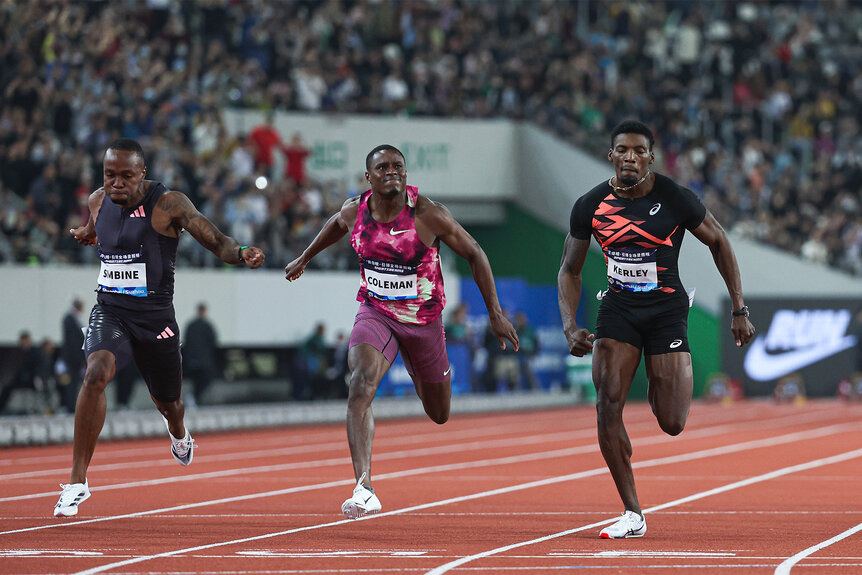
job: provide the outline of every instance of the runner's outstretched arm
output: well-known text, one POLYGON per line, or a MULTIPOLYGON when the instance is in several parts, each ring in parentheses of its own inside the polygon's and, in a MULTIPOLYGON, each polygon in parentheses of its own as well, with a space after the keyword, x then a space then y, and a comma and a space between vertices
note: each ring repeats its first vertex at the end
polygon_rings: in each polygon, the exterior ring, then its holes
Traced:
POLYGON ((345 235, 350 228, 347 222, 355 220, 358 204, 358 198, 351 198, 346 201, 341 210, 330 217, 321 230, 300 256, 288 264, 285 268, 285 280, 292 281, 298 279, 304 271, 306 266, 316 255, 335 243, 345 235))
MULTIPOLYGON (((745 304, 742 291, 741 277, 736 257, 725 231, 711 213, 708 210, 702 223, 692 231, 693 235, 709 247, 718 270, 725 282, 731 301, 732 310, 741 310, 745 304)), ((741 347, 750 341, 755 331, 754 327, 747 316, 733 316, 731 328, 737 346, 741 347)))
POLYGON ((497 338, 502 349, 506 349, 506 339, 511 343, 516 352, 519 348, 519 340, 515 329, 505 315, 499 303, 492 271, 487 255, 475 239, 456 221, 447 208, 434 202, 433 207, 428 211, 423 220, 437 237, 458 255, 466 260, 470 266, 473 277, 482 295, 489 316, 491 331, 497 338))

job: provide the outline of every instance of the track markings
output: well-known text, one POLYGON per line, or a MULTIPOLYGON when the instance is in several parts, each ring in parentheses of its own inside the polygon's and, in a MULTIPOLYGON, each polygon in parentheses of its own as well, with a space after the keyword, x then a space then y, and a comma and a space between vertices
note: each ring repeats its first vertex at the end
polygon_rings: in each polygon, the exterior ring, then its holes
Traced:
MULTIPOLYGON (((644 514, 680 505, 715 495, 794 473, 862 457, 862 448, 837 455, 783 468, 688 496, 642 510, 644 514)), ((541 537, 500 547, 461 558, 450 562, 428 571, 425 575, 441 575, 455 568, 475 560, 501 554, 510 550, 554 539, 586 530, 600 527, 616 521, 615 517, 607 520, 590 524, 541 537)), ((656 465, 658 460, 654 460, 640 464, 636 464, 632 467, 646 467, 656 465)))
MULTIPOLYGON (((80 572, 75 575, 89 575, 154 559, 169 557, 230 545, 247 543, 297 533, 341 525, 354 521, 368 521, 415 511, 524 490, 607 473, 606 466, 581 472, 452 498, 380 513, 363 517, 357 520, 346 519, 243 538, 213 543, 175 550, 103 565, 80 572)), ((797 432, 674 456, 639 462, 633 467, 647 467, 700 459, 786 443, 790 443, 859 429, 859 424, 838 424, 803 432, 797 432)), ((862 449, 834 456, 788 467, 685 497, 644 510, 644 512, 657 511, 796 472, 851 459, 862 457, 862 449)), ((543 537, 501 547, 458 559, 429 571, 426 575, 439 575, 473 560, 498 554, 513 549, 549 540, 612 523, 616 517, 543 537)), ((415 470, 378 475, 378 480, 394 476, 413 475, 415 470)), ((449 468, 453 466, 444 465, 437 467, 449 468)))
POLYGON ((827 540, 814 545, 796 554, 782 562, 775 570, 775 575, 787 575, 796 564, 803 559, 816 552, 855 534, 862 531, 862 522, 854 527, 847 530, 827 540))

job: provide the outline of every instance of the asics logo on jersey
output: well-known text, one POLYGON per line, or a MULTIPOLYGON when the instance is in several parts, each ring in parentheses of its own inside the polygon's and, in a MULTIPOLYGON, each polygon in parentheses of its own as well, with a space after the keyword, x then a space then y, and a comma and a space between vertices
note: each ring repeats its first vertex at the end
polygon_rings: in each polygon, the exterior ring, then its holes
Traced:
POLYGON ((405 233, 410 230, 396 230, 394 226, 393 228, 390 229, 390 234, 394 236, 405 233))
POLYGON ((674 349, 680 347, 683 343, 681 339, 677 339, 673 341, 669 344, 669 348, 674 349))
POLYGON ((649 210, 649 215, 655 215, 661 208, 661 203, 657 203, 649 210))

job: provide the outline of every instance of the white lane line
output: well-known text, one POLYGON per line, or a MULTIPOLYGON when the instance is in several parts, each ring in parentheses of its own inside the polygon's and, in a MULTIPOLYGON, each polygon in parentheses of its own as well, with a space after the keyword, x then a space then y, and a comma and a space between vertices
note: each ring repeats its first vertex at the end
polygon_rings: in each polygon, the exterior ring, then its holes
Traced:
MULTIPOLYGON (((240 475, 247 473, 266 473, 319 466, 339 465, 348 460, 344 459, 329 459, 310 462, 291 463, 274 466, 244 467, 238 469, 192 474, 102 486, 90 489, 93 491, 123 489, 240 475)), ((487 440, 459 444, 467 448, 475 444, 481 449, 501 443, 507 445, 526 445, 545 442, 560 435, 569 440, 587 436, 594 437, 596 429, 591 428, 572 431, 521 437, 516 439, 500 439, 493 443, 487 440)), ((646 437, 634 442, 636 446, 670 442, 675 439, 676 442, 716 435, 727 432, 739 431, 740 423, 725 423, 714 426, 702 428, 689 432, 682 438, 675 438, 661 434, 646 437)), ((4 497, 0 497, 0 502, 16 501, 46 497, 57 497, 59 492, 53 491, 4 497)), ((375 455, 376 461, 421 455, 421 450, 382 453, 375 455)), ((789 416, 782 416, 773 420, 765 420, 744 423, 756 423, 759 432, 782 424, 789 416)), ((424 448, 428 450, 443 449, 442 453, 453 453, 452 447, 440 447, 424 448)), ((797 425, 807 418, 796 415, 790 416, 797 425)), ((644 425, 653 428, 654 422, 650 419, 635 425, 644 425)), ((424 454, 437 454, 441 452, 425 451, 424 454)), ((598 451, 597 445, 593 445, 593 451, 598 451)), ((638 428, 629 425, 630 431, 638 428)), ((213 461, 221 461, 217 456, 213 461)))
MULTIPOLYGON (((381 422, 380 428, 384 427, 393 433, 392 437, 378 437, 379 447, 387 446, 392 439, 399 444, 422 443, 426 441, 426 436, 433 436, 435 443, 466 437, 473 439, 483 436, 496 437, 500 435, 500 422, 475 420, 464 422, 464 428, 454 431, 438 430, 423 432, 415 432, 415 422, 400 424, 394 421, 381 422), (410 434, 396 433, 397 430, 408 426, 412 429, 410 434), (467 427, 472 422, 476 427, 467 427)), ((712 425, 722 421, 728 425, 749 423, 747 418, 749 413, 753 414, 761 412, 763 408, 755 400, 736 407, 732 410, 710 410, 711 404, 695 403, 693 409, 706 409, 708 413, 700 413, 698 419, 698 423, 712 425)), ((265 436, 255 440, 256 445, 276 444, 281 448, 286 443, 294 442, 298 445, 307 445, 307 436, 298 435, 304 428, 291 429, 291 434, 274 438, 269 430, 256 430, 256 434, 265 436)), ((27 465, 43 462, 68 461, 69 457, 67 452, 59 455, 22 457, 10 459, 0 459, 0 467, 27 465)), ((792 418, 796 421, 803 421, 824 413, 834 417, 834 412, 831 406, 813 405, 809 403, 804 412, 778 418, 792 418)), ((653 423, 653 417, 648 408, 633 410, 626 420, 632 424, 653 423)), ((247 447, 247 440, 223 438, 216 443, 221 450, 247 447)), ((123 447, 117 448, 107 445, 99 449, 100 456, 109 455, 115 459, 129 453, 129 448, 123 447)), ((141 455, 163 453, 164 447, 134 448, 134 460, 139 460, 141 455)), ((523 432, 541 431, 544 424, 534 426, 528 425, 534 420, 529 420, 524 424, 519 424, 517 428, 523 432)), ((593 421, 582 430, 596 430, 593 421)), ((574 406, 575 410, 586 410, 588 406, 574 406)), ((320 433, 315 433, 314 440, 321 441, 320 433)), ((67 472, 69 468, 63 468, 58 472, 67 472)), ((325 435, 331 435, 336 432, 330 432, 325 435)), ((582 428, 573 430, 579 432, 582 428)))
MULTIPOLYGON (((428 503, 362 517, 358 521, 371 520, 436 507, 539 487, 607 473, 606 466, 564 476, 555 477, 428 503)), ((181 549, 104 565, 80 572, 75 575, 88 575, 148 560, 254 541, 344 524, 354 520, 342 520, 307 526, 282 531, 181 549)), ((777 444, 809 439, 812 432, 823 432, 827 429, 858 429, 859 425, 843 424, 806 432, 799 432, 762 440, 757 440, 726 446, 723 450, 718 448, 689 453, 675 457, 666 457, 659 460, 665 463, 688 461, 764 447, 773 447, 777 444)), ((775 476, 815 467, 829 463, 862 456, 862 448, 850 453, 855 455, 844 454, 789 467, 753 478, 734 483, 680 499, 673 503, 677 505, 761 481, 775 476)), ((454 567, 478 558, 611 523, 617 518, 607 520, 545 537, 500 548, 453 562, 437 568, 450 566, 454 567)), ((416 470, 376 476, 382 478, 412 474, 416 470)), ((656 459, 639 463, 644 467, 658 464, 656 459)), ((644 511, 659 510, 673 505, 665 504, 644 511)), ((463 463, 455 466, 439 466, 455 468, 463 463)))
MULTIPOLYGON (((333 450, 343 451, 346 446, 345 440, 341 440, 276 448, 261 449, 253 451, 246 449, 231 453, 207 453, 208 461, 215 462, 238 460, 247 460, 257 457, 267 457, 311 453, 333 450)), ((466 439, 477 441, 483 437, 499 438, 498 441, 503 441, 497 428, 490 428, 486 430, 469 432, 462 430, 447 433, 441 438, 429 432, 396 436, 380 442, 380 447, 385 449, 388 445, 397 446, 428 442, 427 437, 434 435, 434 444, 444 443, 451 440, 460 442, 466 439)), ((158 459, 95 465, 90 466, 91 471, 97 471, 158 466, 176 466, 175 460, 169 458, 159 457, 158 459)), ((59 468, 4 474, 0 474, 0 480, 5 480, 44 476, 68 472, 68 468, 59 468)), ((569 430, 568 436, 595 436, 594 426, 569 430)), ((147 451, 164 455, 165 447, 151 448, 147 451)), ((525 434, 509 440, 515 442, 525 436, 525 434)), ((206 439, 197 443, 206 445, 206 439)))
MULTIPOLYGON (((483 437, 501 437, 501 429, 500 422, 484 421, 474 426, 469 426, 469 421, 465 422, 456 430, 435 428, 431 430, 416 430, 417 421, 400 424, 394 421, 383 421, 378 424, 378 429, 385 429, 391 432, 390 436, 377 438, 380 446, 422 443, 429 443, 428 438, 433 436, 433 444, 449 440, 476 439, 483 437), (409 433, 398 432, 403 428, 411 428, 409 433)), ((284 437, 270 437, 273 432, 267 429, 249 430, 242 431, 249 433, 265 434, 263 438, 254 440, 256 445, 263 446, 272 443, 278 448, 307 446, 310 440, 317 441, 334 442, 344 435, 343 424, 327 424, 332 427, 338 427, 338 431, 333 430, 325 433, 308 434, 303 427, 289 428, 290 434, 280 431, 284 437), (320 435, 334 436, 330 439, 323 439, 320 435), (285 446, 286 442, 296 444, 285 446)), ((143 454, 151 455, 164 453, 164 447, 130 448, 107 445, 100 448, 98 453, 116 459, 129 454, 137 461, 143 454)), ((62 454, 47 456, 43 455, 10 459, 0 459, 0 468, 11 466, 29 465, 69 460, 71 449, 70 445, 62 454)), ((219 449, 228 452, 235 449, 242 451, 248 448, 248 440, 220 438, 217 443, 219 449)), ((534 432, 541 432, 548 426, 543 422, 530 425, 530 422, 518 423, 517 429, 523 433, 534 432)), ((634 413, 642 423, 653 420, 649 410, 634 413)), ((572 429, 575 431, 585 431, 594 430, 594 423, 572 429)), ((159 437, 148 437, 147 440, 157 440, 159 437)), ((203 438, 214 432, 205 432, 203 438)), ((338 445, 344 445, 343 438, 338 445)), ((68 471, 67 467, 61 471, 68 471)))
MULTIPOLYGON (((484 450, 497 447, 526 446, 575 438, 585 435, 594 436, 594 430, 574 433, 559 432, 505 439, 477 441, 382 453, 375 456, 375 461, 382 461, 425 456, 447 454, 476 450, 484 450)), ((168 483, 193 481, 249 474, 272 472, 347 464, 351 462, 348 456, 341 457, 252 467, 244 467, 232 469, 123 483, 91 488, 91 491, 105 491, 163 484, 168 483)), ((0 502, 15 501, 58 496, 60 492, 54 491, 4 497, 0 498, 0 502)), ((338 446, 343 450, 346 445, 342 441, 338 446)))
MULTIPOLYGON (((825 458, 787 467, 698 493, 646 509, 642 510, 645 514, 680 505, 718 494, 777 478, 786 475, 794 473, 862 457, 862 448, 852 451, 825 458)), ((541 537, 504 546, 464 557, 437 567, 425 573, 425 575, 441 575, 455 568, 478 559, 500 554, 510 550, 550 540, 612 523, 618 519, 614 518, 609 519, 541 537)), ((643 467, 655 465, 657 460, 644 462, 643 467)))
POLYGON ((856 533, 862 531, 862 522, 854 527, 847 530, 827 540, 816 544, 788 558, 777 567, 774 572, 775 575, 785 575, 789 574, 792 568, 801 560, 818 551, 855 534, 856 533))
MULTIPOLYGON (((656 465, 686 461, 719 455, 807 440, 862 429, 862 424, 839 424, 767 438, 652 460, 635 463, 634 468, 651 466, 651 461, 662 461, 656 465)), ((85 520, 55 522, 43 525, 0 532, 1 535, 40 530, 151 515, 181 510, 288 494, 353 484, 353 480, 341 480, 323 483, 306 485, 283 489, 205 501, 164 508, 85 520)), ((509 464, 515 464, 594 452, 598 450, 598 445, 592 445, 513 456, 417 468, 375 475, 375 479, 379 480, 417 475, 445 471, 451 471, 509 464)), ((589 471, 523 484, 525 486, 543 485, 605 473, 608 468, 600 467, 589 471)), ((663 441, 667 436, 662 434, 655 436, 663 441)))

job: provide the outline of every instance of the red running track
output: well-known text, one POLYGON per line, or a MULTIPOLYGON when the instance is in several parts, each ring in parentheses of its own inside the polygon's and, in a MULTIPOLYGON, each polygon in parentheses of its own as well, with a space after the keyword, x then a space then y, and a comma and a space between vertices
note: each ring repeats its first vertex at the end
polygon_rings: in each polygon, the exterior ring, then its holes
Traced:
POLYGON ((159 574, 213 573, 218 575, 369 573, 415 574, 602 573, 624 572, 721 574, 754 573, 843 575, 862 572, 862 406, 824 400, 796 406, 750 401, 727 407, 695 402, 686 431, 674 439, 661 433, 646 404, 629 404, 626 414, 640 499, 648 521, 648 534, 640 540, 602 540, 596 534, 623 510, 595 442, 595 410, 590 406, 538 411, 453 417, 444 427, 419 419, 378 422, 375 444, 374 481, 384 512, 356 521, 344 520, 339 507, 354 485, 343 424, 196 436, 199 446, 193 465, 183 469, 170 457, 168 439, 101 443, 90 467, 91 496, 75 518, 54 519, 51 511, 59 495, 58 482, 67 482, 72 446, 0 450, 0 574, 114 573, 159 574))

